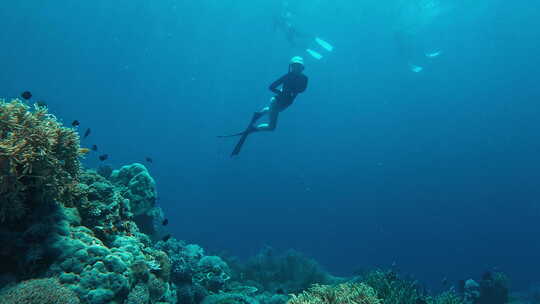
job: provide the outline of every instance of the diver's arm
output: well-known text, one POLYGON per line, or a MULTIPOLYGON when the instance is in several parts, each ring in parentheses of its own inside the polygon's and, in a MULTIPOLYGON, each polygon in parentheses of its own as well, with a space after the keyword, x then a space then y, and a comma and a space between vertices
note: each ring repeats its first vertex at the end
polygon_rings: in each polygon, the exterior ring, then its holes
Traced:
POLYGON ((306 75, 305 77, 302 85, 297 93, 301 93, 304 92, 307 88, 308 82, 308 78, 306 75))
POLYGON ((285 80, 285 79, 288 74, 286 74, 275 81, 269 86, 269 90, 273 92, 278 95, 282 93, 282 91, 277 88, 278 86, 282 85, 285 80))

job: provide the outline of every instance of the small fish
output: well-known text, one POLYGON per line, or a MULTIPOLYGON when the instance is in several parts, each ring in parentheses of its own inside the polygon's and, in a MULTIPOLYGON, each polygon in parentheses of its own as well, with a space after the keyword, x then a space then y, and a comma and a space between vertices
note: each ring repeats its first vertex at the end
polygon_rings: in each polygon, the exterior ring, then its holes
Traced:
POLYGON ((87 154, 90 150, 91 149, 85 148, 80 148, 79 151, 80 154, 87 154))
POLYGON ((163 226, 167 226, 169 222, 168 219, 164 219, 162 222, 162 224, 163 226))
POLYGON ((285 292, 282 288, 278 288, 276 291, 276 294, 284 295, 285 293, 285 292))
POLYGON ((100 161, 104 161, 108 159, 108 154, 102 154, 104 155, 100 155, 99 158, 100 161))
POLYGON ((47 103, 46 103, 43 101, 37 101, 36 104, 37 106, 42 108, 47 107, 47 103))
POLYGON ((21 93, 21 97, 26 100, 28 100, 32 97, 32 93, 29 91, 23 91, 25 92, 21 93))
POLYGON ((172 237, 170 236, 172 235, 169 234, 165 235, 162 239, 164 242, 166 242, 172 237))
POLYGON ((150 163, 153 163, 153 159, 149 157, 146 157, 145 160, 150 163))
POLYGON ((89 127, 85 132, 83 138, 87 138, 90 134, 91 133, 91 129, 89 127))
POLYGON ((446 286, 448 283, 448 279, 445 277, 444 277, 441 282, 443 286, 446 286))
POLYGON ((80 124, 81 123, 77 120, 74 120, 71 125, 74 127, 78 127, 80 124))
POLYGON ((98 146, 94 144, 93 146, 92 144, 91 150, 94 151, 98 151, 98 146))

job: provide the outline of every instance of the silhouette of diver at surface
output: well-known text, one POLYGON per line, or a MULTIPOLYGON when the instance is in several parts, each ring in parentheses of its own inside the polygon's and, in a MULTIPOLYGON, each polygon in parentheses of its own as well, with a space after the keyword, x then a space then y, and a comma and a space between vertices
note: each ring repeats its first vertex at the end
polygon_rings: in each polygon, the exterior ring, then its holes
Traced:
POLYGON ((308 77, 303 74, 304 66, 303 58, 299 56, 295 56, 290 60, 289 71, 284 75, 269 85, 269 90, 276 94, 270 99, 270 104, 259 111, 254 113, 250 122, 247 128, 244 132, 218 137, 226 137, 241 136, 241 137, 230 156, 238 155, 248 135, 254 132, 263 131, 272 131, 276 129, 279 114, 290 106, 298 95, 306 90, 308 82, 308 77), (268 122, 256 125, 256 122, 265 115, 268 115, 268 122))
POLYGON ((275 15, 273 21, 275 30, 279 30, 284 33, 286 40, 289 42, 290 46, 298 50, 306 51, 309 55, 318 60, 324 57, 318 49, 321 49, 328 52, 332 52, 334 46, 315 35, 309 34, 303 31, 300 31, 293 20, 293 14, 289 8, 288 1, 283 1, 281 7, 279 14, 275 15))
POLYGON ((285 35, 286 39, 292 47, 298 47, 300 43, 305 44, 308 39, 309 35, 304 33, 300 32, 294 24, 292 18, 292 13, 288 10, 283 10, 279 15, 274 17, 274 29, 282 31, 285 35))
POLYGON ((394 36, 398 53, 407 64, 409 70, 415 73, 423 72, 425 66, 429 65, 431 62, 431 60, 439 56, 442 52, 437 49, 430 51, 425 51, 424 48, 418 40, 419 40, 414 34, 404 31, 395 31, 394 36))

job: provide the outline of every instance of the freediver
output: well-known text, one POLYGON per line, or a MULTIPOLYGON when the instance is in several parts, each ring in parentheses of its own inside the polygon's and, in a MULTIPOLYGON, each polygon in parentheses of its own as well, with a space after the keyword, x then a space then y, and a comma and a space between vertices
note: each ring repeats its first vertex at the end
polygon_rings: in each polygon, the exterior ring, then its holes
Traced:
POLYGON ((275 81, 269 86, 269 90, 276 94, 276 95, 272 97, 269 105, 265 107, 260 111, 255 113, 255 119, 254 123, 260 118, 266 114, 270 117, 268 123, 263 123, 256 126, 253 131, 273 131, 277 126, 277 120, 280 112, 281 112, 291 105, 298 94, 303 92, 307 89, 308 77, 303 73, 304 67, 304 63, 303 58, 299 56, 295 56, 290 61, 288 73, 284 75, 275 81), (282 85, 281 89, 277 88, 282 85))
POLYGON ((321 50, 332 52, 333 48, 331 44, 319 37, 299 30, 293 19, 293 14, 289 7, 289 3, 286 1, 282 3, 280 12, 274 18, 274 29, 282 31, 284 34, 286 39, 292 48, 296 51, 306 52, 312 57, 319 60, 323 57, 321 50))
POLYGON ((270 84, 269 89, 276 95, 271 97, 269 105, 254 113, 250 122, 246 130, 240 133, 219 137, 225 137, 242 136, 230 156, 238 155, 248 135, 254 132, 265 131, 274 131, 276 128, 279 114, 290 106, 298 95, 306 90, 308 82, 308 77, 303 72, 305 67, 303 58, 299 56, 295 56, 290 60, 288 72, 278 79, 270 84), (268 115, 268 122, 256 125, 257 121, 265 115, 268 115))
POLYGON ((422 72, 425 61, 421 56, 421 50, 419 50, 417 43, 413 34, 404 30, 397 30, 394 32, 394 36, 398 53, 402 60, 406 62, 408 69, 414 72, 422 72))
POLYGON ((306 35, 299 32, 293 22, 292 18, 293 14, 288 7, 288 2, 283 2, 281 10, 279 14, 274 17, 274 30, 281 30, 285 35, 286 39, 292 47, 297 47, 300 39, 305 37, 306 35))

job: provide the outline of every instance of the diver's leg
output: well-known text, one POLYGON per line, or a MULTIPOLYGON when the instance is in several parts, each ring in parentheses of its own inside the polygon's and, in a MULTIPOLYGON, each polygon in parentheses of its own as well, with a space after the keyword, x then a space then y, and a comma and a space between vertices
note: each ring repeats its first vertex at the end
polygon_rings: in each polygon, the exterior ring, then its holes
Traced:
POLYGON ((268 123, 262 123, 258 125, 255 127, 255 131, 274 131, 276 128, 279 114, 279 110, 277 106, 276 106, 274 102, 270 107, 268 114, 269 115, 269 119, 268 123))
POLYGON ((254 122, 255 122, 262 117, 270 112, 270 110, 275 102, 275 97, 271 97, 270 102, 271 103, 267 106, 266 106, 259 111, 254 113, 254 118, 253 116, 254 122))
POLYGON ((270 110, 270 108, 269 106, 265 106, 265 107, 261 109, 261 110, 254 113, 254 122, 255 122, 266 114, 268 114, 270 110))

